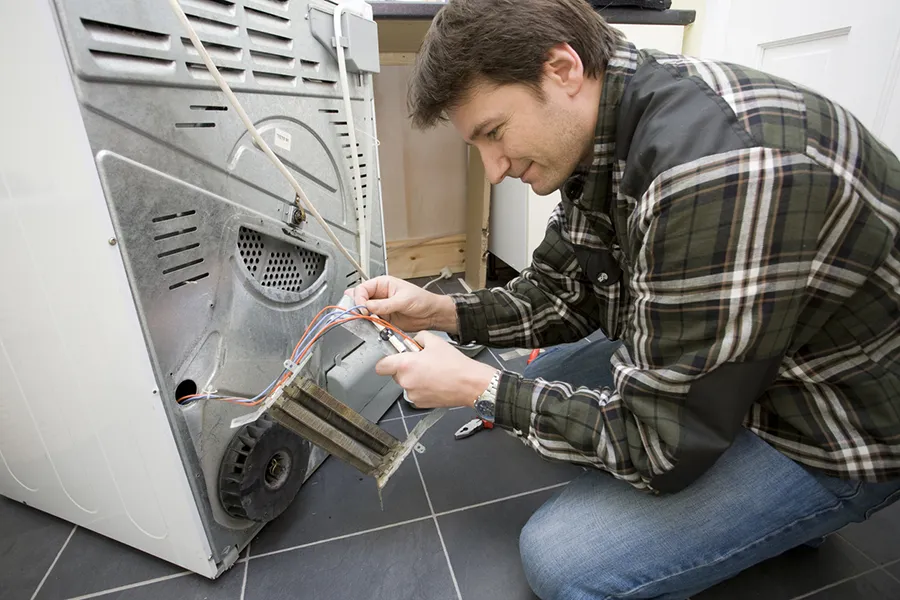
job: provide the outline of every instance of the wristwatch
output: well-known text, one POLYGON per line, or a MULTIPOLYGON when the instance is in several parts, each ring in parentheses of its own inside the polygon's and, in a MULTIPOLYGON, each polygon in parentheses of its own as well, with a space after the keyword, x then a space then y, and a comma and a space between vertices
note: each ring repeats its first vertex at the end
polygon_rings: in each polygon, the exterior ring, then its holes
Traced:
POLYGON ((501 371, 497 370, 490 381, 485 391, 475 400, 474 407, 476 412, 481 419, 493 423, 495 419, 495 410, 497 393, 499 381, 501 375, 501 371))

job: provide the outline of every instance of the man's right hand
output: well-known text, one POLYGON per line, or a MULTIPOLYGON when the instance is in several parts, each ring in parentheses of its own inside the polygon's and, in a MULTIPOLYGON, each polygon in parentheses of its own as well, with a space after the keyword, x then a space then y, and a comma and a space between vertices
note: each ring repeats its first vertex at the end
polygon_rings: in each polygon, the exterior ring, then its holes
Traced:
POLYGON ((431 329, 443 331, 452 334, 457 334, 457 324, 455 304, 449 297, 432 293, 404 280, 389 276, 381 276, 366 281, 345 293, 353 298, 355 305, 363 306, 371 313, 383 318, 404 331, 413 332, 431 329))

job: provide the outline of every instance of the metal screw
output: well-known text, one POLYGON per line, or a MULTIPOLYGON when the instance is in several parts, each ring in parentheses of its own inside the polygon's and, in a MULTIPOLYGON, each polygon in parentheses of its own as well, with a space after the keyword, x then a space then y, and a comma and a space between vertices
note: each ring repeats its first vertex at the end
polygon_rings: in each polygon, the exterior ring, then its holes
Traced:
POLYGON ((115 246, 117 243, 117 239, 113 237, 114 238, 109 238, 108 243, 110 244, 108 245, 115 246))

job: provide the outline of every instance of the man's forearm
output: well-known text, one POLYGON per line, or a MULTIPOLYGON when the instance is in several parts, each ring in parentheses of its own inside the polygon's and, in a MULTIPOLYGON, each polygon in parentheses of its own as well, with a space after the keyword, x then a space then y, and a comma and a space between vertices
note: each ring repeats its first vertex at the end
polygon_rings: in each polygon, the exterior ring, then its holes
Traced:
POLYGON ((451 335, 458 335, 458 329, 457 310, 455 304, 451 297, 447 296, 438 296, 435 314, 433 318, 432 327, 434 329, 445 332, 451 335))

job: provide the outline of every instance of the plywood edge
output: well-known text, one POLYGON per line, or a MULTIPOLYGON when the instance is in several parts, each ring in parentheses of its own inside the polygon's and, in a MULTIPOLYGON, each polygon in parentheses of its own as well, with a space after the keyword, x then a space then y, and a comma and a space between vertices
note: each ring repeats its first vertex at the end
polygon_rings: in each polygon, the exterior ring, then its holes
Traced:
POLYGON ((379 56, 381 66, 406 66, 415 64, 416 58, 416 53, 390 52, 381 52, 379 56))
POLYGON ((485 287, 487 266, 486 259, 488 247, 490 203, 491 186, 486 177, 484 168, 479 151, 473 146, 469 147, 467 174, 467 205, 465 258, 466 262, 465 278, 470 287, 477 290, 485 287))
POLYGON ((466 257, 466 233, 457 235, 409 240, 397 240, 387 242, 388 271, 390 275, 404 279, 438 275, 444 267, 448 267, 454 272, 460 272, 465 270, 466 257))

